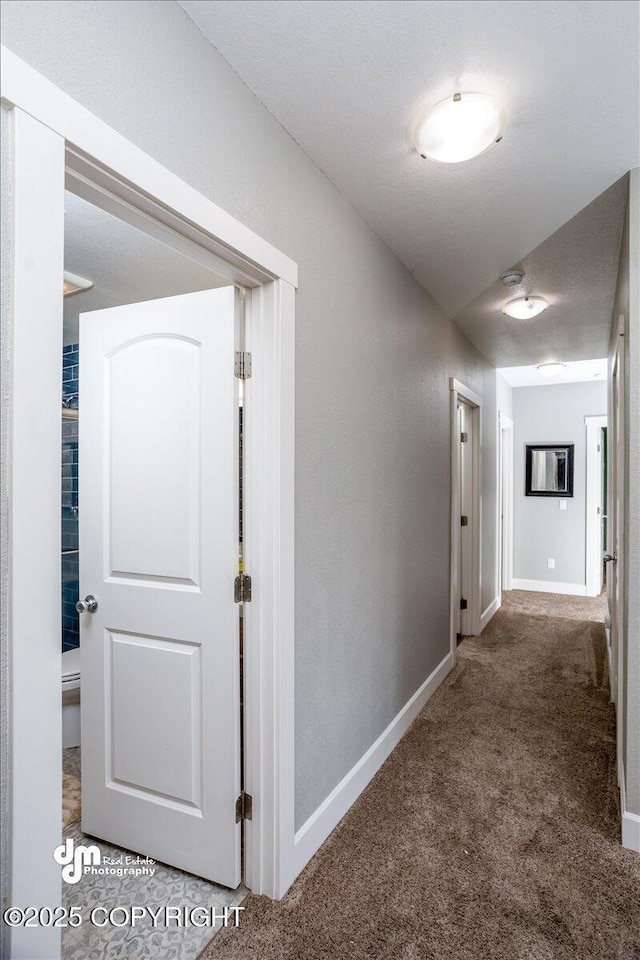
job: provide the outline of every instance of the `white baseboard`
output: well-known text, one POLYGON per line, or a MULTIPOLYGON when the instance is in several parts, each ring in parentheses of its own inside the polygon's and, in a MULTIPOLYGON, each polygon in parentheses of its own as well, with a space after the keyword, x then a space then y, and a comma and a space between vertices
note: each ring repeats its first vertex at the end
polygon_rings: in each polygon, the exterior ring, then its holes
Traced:
POLYGON ((489 605, 483 613, 482 612, 480 623, 480 633, 485 628, 499 608, 501 607, 501 596, 497 596, 489 605))
POLYGON ((622 834, 622 846, 635 852, 640 853, 640 816, 627 811, 626 806, 625 783, 625 774, 622 762, 618 763, 618 777, 620 793, 621 822, 622 834))
POLYGON ((321 846, 362 792, 407 731, 424 706, 452 669, 452 656, 450 652, 435 669, 400 711, 380 736, 297 832, 294 841, 294 858, 296 877, 321 846))
POLYGON ((518 579, 514 578, 512 581, 512 590, 519 590, 579 596, 586 596, 586 585, 573 583, 544 581, 538 580, 518 579))

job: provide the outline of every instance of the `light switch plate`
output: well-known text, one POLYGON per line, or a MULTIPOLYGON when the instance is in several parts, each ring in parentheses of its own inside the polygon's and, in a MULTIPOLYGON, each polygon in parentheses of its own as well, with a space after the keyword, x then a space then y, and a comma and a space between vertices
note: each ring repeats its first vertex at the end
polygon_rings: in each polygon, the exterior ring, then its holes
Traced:
POLYGON ((555 559, 551 558, 547 559, 547 568, 550 569, 555 569, 555 559))
POLYGON ((559 504, 559 509, 562 510, 567 510, 567 500, 565 499, 560 499, 559 504))

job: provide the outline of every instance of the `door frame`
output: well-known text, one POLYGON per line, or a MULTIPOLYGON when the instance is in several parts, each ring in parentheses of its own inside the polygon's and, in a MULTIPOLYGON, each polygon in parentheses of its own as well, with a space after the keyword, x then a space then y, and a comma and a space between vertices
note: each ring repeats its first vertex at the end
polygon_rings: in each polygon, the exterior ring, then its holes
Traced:
MULTIPOLYGON (((245 607, 245 788, 253 797, 253 820, 245 822, 245 882, 254 892, 280 899, 295 878, 294 837, 294 357, 296 263, 139 149, 2 46, 2 106, 6 111, 13 164, 7 180, 11 203, 9 309, 8 451, 10 478, 6 506, 10 529, 6 585, 9 613, 10 700, 8 710, 12 750, 9 791, 10 895, 13 905, 61 903, 60 869, 51 856, 59 841, 61 817, 60 528, 59 516, 60 432, 60 354, 62 342, 62 277, 65 185, 80 196, 136 226, 249 290, 245 348, 253 353, 253 376, 245 385, 248 397, 245 430, 245 570, 253 579, 253 602, 245 607), (34 584, 38 585, 38 603, 32 603, 34 584), (35 713, 33 703, 45 705, 35 713)), ((59 928, 13 929, 12 948, 16 955, 56 958, 60 951, 59 928)))
POLYGON ((598 537, 598 529, 602 532, 602 514, 598 512, 602 499, 602 450, 597 448, 601 445, 601 429, 607 427, 608 421, 607 415, 585 416, 586 446, 586 477, 585 506, 586 514, 585 537, 585 572, 586 596, 598 596, 602 588, 602 574, 598 585, 596 573, 597 557, 598 552, 602 563, 602 549, 598 550, 598 542, 602 548, 602 536, 598 537))
POLYGON ((512 590, 513 566, 513 420, 502 412, 498 414, 498 538, 497 542, 498 568, 497 584, 499 592, 512 590))
POLYGON ((615 570, 607 570, 607 596, 610 620, 608 649, 610 673, 611 698, 616 707, 616 755, 618 759, 618 772, 620 777, 620 763, 623 755, 624 693, 624 640, 625 632, 624 575, 625 473, 625 414, 624 397, 625 355, 624 351, 625 315, 619 314, 615 323, 615 331, 609 361, 608 489, 608 529, 610 533, 608 553, 616 555, 615 570), (615 587, 611 575, 615 574, 615 587))
POLYGON ((460 399, 471 408, 473 420, 472 479, 472 511, 471 522, 472 560, 472 586, 469 609, 470 613, 471 635, 479 635, 481 628, 481 498, 482 397, 458 380, 450 378, 450 415, 451 479, 450 502, 451 507, 450 590, 450 646, 453 666, 456 662, 457 638, 456 623, 459 599, 460 510, 460 445, 458 435, 457 406, 460 399))

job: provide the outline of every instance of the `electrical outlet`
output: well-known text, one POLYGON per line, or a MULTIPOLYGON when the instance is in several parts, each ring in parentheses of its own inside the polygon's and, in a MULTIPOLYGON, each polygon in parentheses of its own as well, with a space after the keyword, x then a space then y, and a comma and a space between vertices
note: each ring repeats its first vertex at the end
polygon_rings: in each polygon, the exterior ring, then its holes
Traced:
POLYGON ((547 558, 547 569, 555 569, 555 559, 551 558, 547 558))

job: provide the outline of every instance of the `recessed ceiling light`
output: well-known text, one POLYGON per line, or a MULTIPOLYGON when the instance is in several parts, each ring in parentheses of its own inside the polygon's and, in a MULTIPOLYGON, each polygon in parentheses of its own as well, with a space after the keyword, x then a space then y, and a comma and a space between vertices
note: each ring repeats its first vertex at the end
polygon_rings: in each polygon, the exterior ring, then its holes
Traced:
POLYGON ((554 361, 550 362, 547 362, 537 365, 537 370, 543 377, 548 378, 554 377, 560 374, 562 370, 566 367, 565 363, 554 361))
POLYGON ((544 298, 537 296, 519 298, 511 301, 504 306, 502 312, 516 319, 529 319, 535 317, 545 310, 548 306, 547 302, 544 298))
POLYGON ((93 287, 93 281, 87 280, 69 272, 65 271, 63 275, 63 295, 68 296, 89 289, 93 287))
POLYGON ((457 93, 429 109, 417 127, 415 135, 415 145, 418 152, 424 159, 430 159, 446 163, 459 163, 470 159, 480 154, 502 138, 506 120, 503 108, 494 100, 480 93, 457 93))

